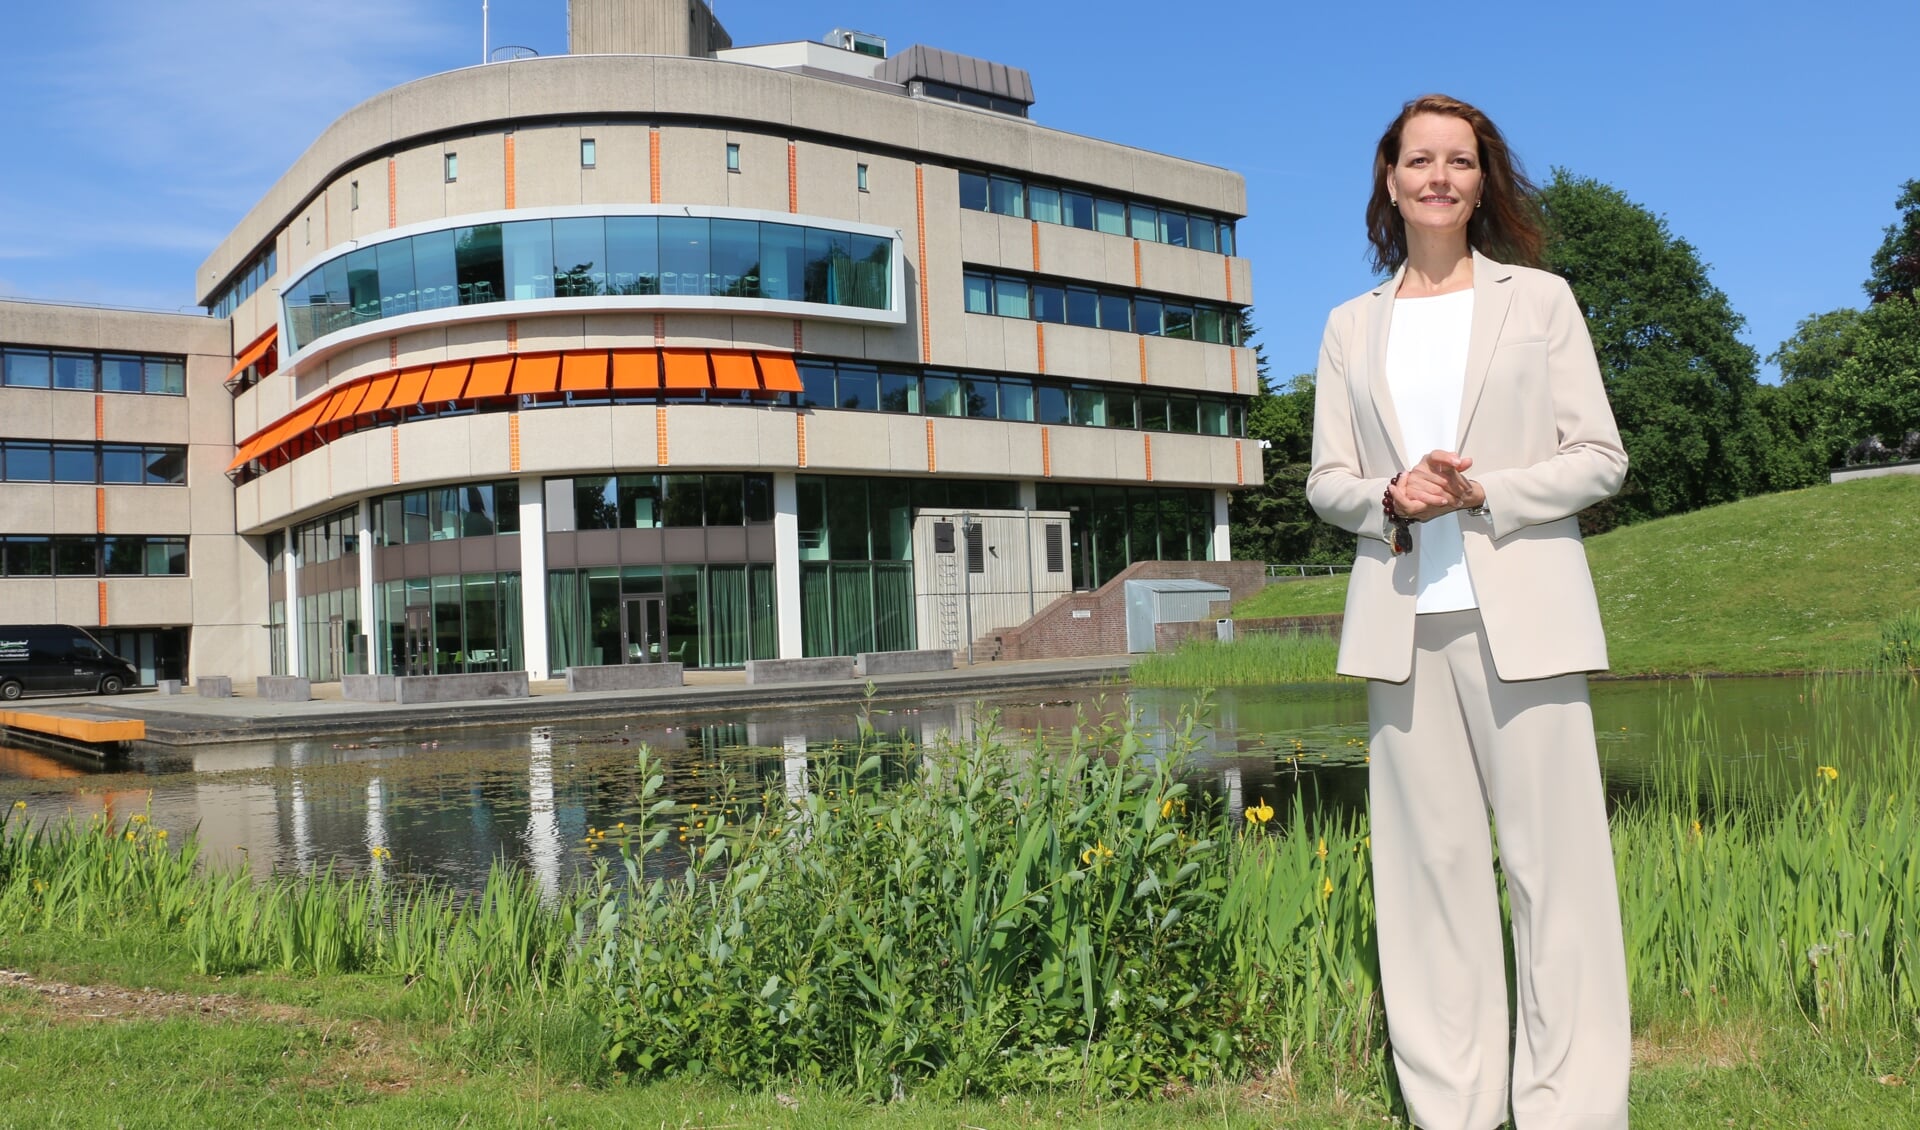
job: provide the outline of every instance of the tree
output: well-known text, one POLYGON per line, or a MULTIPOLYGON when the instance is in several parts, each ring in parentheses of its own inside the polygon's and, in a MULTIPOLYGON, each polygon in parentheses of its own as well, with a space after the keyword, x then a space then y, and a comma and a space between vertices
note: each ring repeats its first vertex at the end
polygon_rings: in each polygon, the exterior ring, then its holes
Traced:
POLYGON ((1895 223, 1886 228, 1884 241, 1871 260, 1871 273, 1865 288, 1875 306, 1899 295, 1913 300, 1920 287, 1920 180, 1908 180, 1894 206, 1901 212, 1895 223))
POLYGON ((1305 483, 1310 470, 1315 382, 1310 374, 1295 375, 1280 390, 1272 387, 1264 350, 1257 344, 1249 310, 1241 313, 1241 340, 1254 345, 1258 390, 1248 406, 1247 438, 1264 441, 1265 483, 1233 494, 1230 504, 1231 536, 1236 558, 1288 564, 1344 564, 1352 558, 1353 537, 1320 520, 1305 499, 1305 483))
POLYGON ((1567 279, 1585 313, 1631 466, 1625 489, 1601 514, 1600 526, 1684 511, 1741 497, 1766 486, 1762 442, 1767 428, 1755 410, 1758 358, 1736 335, 1745 322, 1715 285, 1691 245, 1671 233, 1666 222, 1610 186, 1557 168, 1541 199, 1548 226, 1547 266, 1567 279))

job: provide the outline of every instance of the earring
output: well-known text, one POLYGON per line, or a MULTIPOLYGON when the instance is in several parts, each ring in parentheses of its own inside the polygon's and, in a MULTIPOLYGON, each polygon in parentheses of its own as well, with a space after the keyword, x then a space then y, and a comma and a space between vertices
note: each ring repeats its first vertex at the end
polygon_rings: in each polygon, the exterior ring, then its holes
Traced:
POLYGON ((1390 206, 1397 208, 1397 198, 1391 197, 1390 195, 1390 206))
POLYGON ((1484 201, 1482 200, 1477 200, 1475 206, 1477 210, 1483 205, 1484 201))

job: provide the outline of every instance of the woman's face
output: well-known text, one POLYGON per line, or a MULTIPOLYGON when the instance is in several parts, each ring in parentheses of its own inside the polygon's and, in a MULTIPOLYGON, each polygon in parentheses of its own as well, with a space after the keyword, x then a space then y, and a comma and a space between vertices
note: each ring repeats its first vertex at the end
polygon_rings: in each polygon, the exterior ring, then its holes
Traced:
POLYGON ((1423 113, 1408 120, 1403 129, 1398 161, 1389 174, 1389 190, 1411 236, 1417 231, 1436 236, 1464 230, 1482 196, 1483 180, 1477 141, 1470 123, 1457 117, 1423 113))

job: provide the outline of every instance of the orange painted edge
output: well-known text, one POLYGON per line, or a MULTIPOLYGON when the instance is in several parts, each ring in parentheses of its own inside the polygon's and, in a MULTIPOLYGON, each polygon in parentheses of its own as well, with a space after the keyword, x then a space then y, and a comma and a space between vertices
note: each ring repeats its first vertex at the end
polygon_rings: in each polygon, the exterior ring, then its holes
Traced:
POLYGON ((104 534, 106 530, 105 499, 105 487, 96 487, 96 532, 104 534))
POLYGON ((1044 323, 1035 322, 1037 358, 1037 371, 1043 374, 1046 372, 1046 353, 1044 323))
POLYGON ((788 145, 788 203, 789 213, 798 213, 797 162, 797 143, 790 141, 788 145))
POLYGON ((1153 469, 1152 436, 1149 432, 1142 436, 1144 444, 1145 474, 1145 480, 1149 482, 1153 481, 1153 469))
POLYGON ((1233 301, 1233 289, 1232 262, 1230 257, 1223 257, 1223 269, 1225 280, 1225 299, 1228 303, 1233 301))
POLYGON ((661 466, 667 466, 669 461, 669 453, 667 411, 665 405, 656 406, 656 454, 657 464, 661 466))
POLYGON ((793 347, 796 354, 804 351, 803 320, 796 317, 793 321, 793 347))
POLYGON ((920 283, 920 309, 922 361, 931 363, 929 292, 926 240, 925 177, 924 166, 916 165, 915 173, 916 189, 916 220, 918 255, 918 271, 920 283))
POLYGON ((98 623, 101 627, 110 623, 109 618, 108 585, 106 581, 102 580, 97 583, 98 623))
POLYGON ((510 412, 508 418, 508 441, 509 469, 514 472, 519 472, 521 468, 521 446, 520 417, 518 412, 510 412))
POLYGON ((97 440, 104 440, 104 396, 97 393, 94 399, 94 414, 95 436, 97 440))
POLYGON ((388 221, 390 229, 397 226, 397 168, 396 161, 392 158, 388 158, 387 167, 389 214, 388 221))
POLYGON ((510 130, 503 135, 504 156, 505 208, 511 210, 516 207, 516 169, 515 136, 510 130))
POLYGON ((804 414, 796 413, 795 417, 796 425, 797 459, 797 467, 804 468, 808 466, 807 440, 806 433, 806 418, 804 414))
POLYGON ((1236 483, 1243 486, 1245 482, 1244 472, 1243 455, 1244 441, 1236 441, 1235 446, 1236 483))
POLYGON ((1050 429, 1043 426, 1041 430, 1041 439, 1042 469, 1043 477, 1052 477, 1050 450, 1050 429))
POLYGON ((1237 348, 1229 347, 1231 391, 1238 393, 1238 381, 1237 348))
POLYGON ((1142 335, 1138 338, 1139 344, 1140 382, 1144 384, 1149 383, 1148 375, 1146 335, 1142 335))
POLYGON ((392 428, 390 434, 391 482, 398 484, 401 480, 399 428, 392 428))
POLYGON ((1134 284, 1137 288, 1144 286, 1143 279, 1141 253, 1141 242, 1135 238, 1133 246, 1134 284))
MULTIPOLYGON (((33 731, 88 743, 102 743, 112 741, 144 740, 146 733, 144 720, 135 719, 100 721, 22 711, 0 711, 0 727, 33 731)), ((100 624, 104 627, 107 622, 103 615, 100 624)), ((99 582, 104 595, 105 582, 99 582)))
POLYGON ((1039 220, 1031 221, 1032 268, 1036 273, 1042 271, 1041 260, 1041 237, 1039 220))
POLYGON ((517 319, 508 319, 506 323, 508 351, 513 353, 518 351, 517 319))
POLYGON ((655 347, 659 348, 665 344, 666 332, 666 319, 664 314, 654 314, 653 319, 653 334, 655 347))
POLYGON ((929 473, 936 472, 936 462, 934 424, 932 419, 924 420, 925 428, 927 463, 927 469, 929 473))
POLYGON ((662 199, 661 187, 662 183, 660 163, 661 145, 661 135, 659 130, 657 128, 649 130, 649 177, 650 203, 659 204, 662 199))

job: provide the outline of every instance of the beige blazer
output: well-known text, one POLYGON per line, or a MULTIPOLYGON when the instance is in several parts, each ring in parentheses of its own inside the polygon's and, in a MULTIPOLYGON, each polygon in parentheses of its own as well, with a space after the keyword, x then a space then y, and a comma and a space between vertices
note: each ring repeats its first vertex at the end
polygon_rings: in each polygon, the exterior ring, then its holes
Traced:
MULTIPOLYGON (((1628 462, 1610 409, 1584 317, 1566 282, 1548 272, 1498 263, 1475 252, 1473 312, 1457 450, 1475 460, 1467 476, 1483 484, 1490 513, 1484 517, 1461 513, 1466 559, 1496 670, 1503 680, 1526 680, 1607 667, 1606 646, 1576 513, 1621 488, 1628 462)), ((1428 453, 1402 450, 1403 440, 1384 370, 1390 320, 1401 273, 1334 310, 1327 323, 1318 368, 1309 502, 1324 520, 1359 535, 1337 667, 1342 674, 1398 682, 1411 674, 1418 554, 1393 555, 1381 501, 1389 479, 1428 453)))

